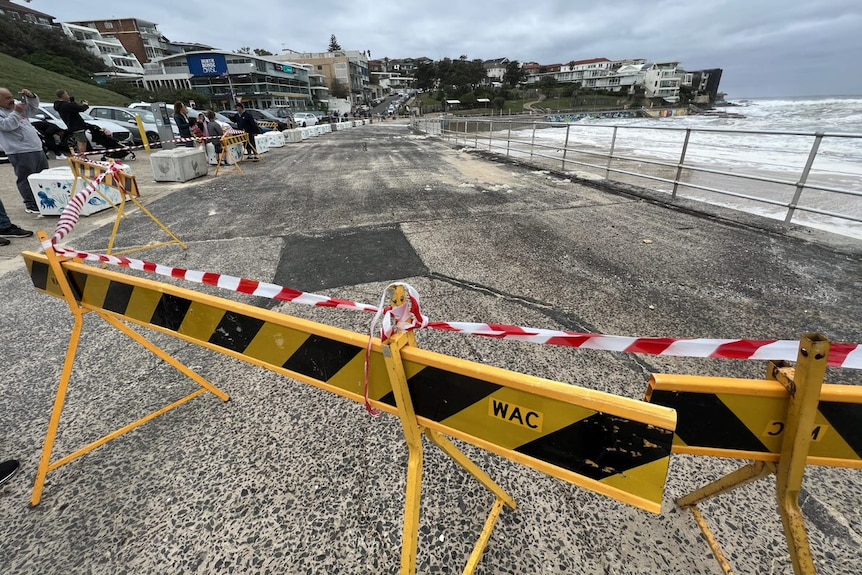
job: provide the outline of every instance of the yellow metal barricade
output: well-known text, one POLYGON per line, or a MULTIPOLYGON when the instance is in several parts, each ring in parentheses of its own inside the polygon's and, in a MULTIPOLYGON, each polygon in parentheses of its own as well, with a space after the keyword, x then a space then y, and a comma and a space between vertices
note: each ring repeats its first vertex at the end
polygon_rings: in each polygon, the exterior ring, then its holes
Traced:
MULTIPOLYGON (((368 396, 372 407, 399 417, 409 451, 401 572, 415 574, 423 467, 423 436, 428 438, 495 495, 496 499, 464 573, 474 572, 504 507, 515 509, 516 501, 453 444, 450 436, 557 478, 651 512, 660 513, 677 415, 669 408, 446 356, 419 349, 412 333, 402 333, 385 342, 371 340, 368 396)), ((144 339, 129 324, 160 332, 260 367, 361 403, 365 401, 363 386, 367 336, 170 285, 126 275, 72 261, 60 261, 49 249, 46 255, 25 252, 23 256, 36 289, 66 300, 76 320, 33 495, 33 505, 40 503, 45 474, 141 424, 143 420, 52 464, 50 459, 80 334, 83 314, 93 312, 194 379, 204 388, 183 401, 209 390, 227 400, 227 396, 144 339)), ((395 304, 405 294, 395 292, 395 304)))
POLYGON ((244 132, 240 134, 227 134, 222 137, 220 141, 222 146, 222 151, 218 158, 218 163, 216 169, 215 176, 218 176, 221 169, 226 162, 226 159, 229 153, 229 148, 238 144, 243 146, 243 152, 241 152, 240 157, 233 165, 240 174, 244 173, 239 165, 242 158, 242 153, 244 153, 246 144, 250 144, 256 152, 253 142, 251 142, 247 133, 244 132))
POLYGON ((754 460, 750 464, 678 500, 680 506, 690 508, 724 571, 731 574, 732 569, 696 505, 700 502, 775 473, 777 501, 795 573, 802 575, 815 574, 815 568, 798 499, 807 464, 862 469, 862 387, 823 384, 830 345, 826 338, 818 334, 810 334, 801 339, 796 369, 782 363, 769 363, 766 380, 751 380, 658 374, 652 376, 647 397, 648 401, 677 409, 679 419, 673 449, 674 453, 754 460))
POLYGON ((147 209, 140 200, 140 192, 135 176, 121 171, 110 173, 108 167, 101 163, 95 163, 79 157, 73 156, 68 159, 74 178, 69 197, 74 197, 79 181, 83 187, 101 175, 107 173, 103 183, 119 192, 120 202, 116 207, 98 188, 94 189, 109 205, 113 206, 117 214, 105 254, 121 255, 155 248, 173 244, 178 244, 183 250, 187 249, 187 245, 183 242, 166 226, 147 209), (113 250, 120 224, 125 215, 126 201, 131 201, 160 228, 170 237, 170 241, 161 242, 115 252, 113 250))

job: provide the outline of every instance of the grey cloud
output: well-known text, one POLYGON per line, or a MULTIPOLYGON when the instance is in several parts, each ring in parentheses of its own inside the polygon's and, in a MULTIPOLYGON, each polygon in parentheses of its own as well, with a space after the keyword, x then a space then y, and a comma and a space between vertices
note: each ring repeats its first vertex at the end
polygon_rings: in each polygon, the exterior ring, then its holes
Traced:
POLYGON ((712 0, 704 3, 687 0, 533 0, 479 0, 455 4, 418 2, 411 0, 390 3, 368 0, 332 0, 326 3, 286 3, 280 0, 261 0, 249 5, 227 4, 215 9, 209 0, 151 0, 147 3, 123 4, 122 12, 101 0, 34 0, 29 6, 67 21, 134 16, 158 23, 160 30, 172 40, 201 42, 230 51, 245 46, 278 52, 284 47, 302 51, 326 51, 332 33, 345 49, 370 50, 375 58, 431 57, 507 58, 549 64, 596 57, 615 59, 640 57, 653 61, 679 60, 689 69, 716 67, 724 68, 722 87, 733 96, 862 93, 862 79, 846 67, 862 53, 862 4, 857 0, 821 0, 817 2, 788 2, 784 0, 712 0))

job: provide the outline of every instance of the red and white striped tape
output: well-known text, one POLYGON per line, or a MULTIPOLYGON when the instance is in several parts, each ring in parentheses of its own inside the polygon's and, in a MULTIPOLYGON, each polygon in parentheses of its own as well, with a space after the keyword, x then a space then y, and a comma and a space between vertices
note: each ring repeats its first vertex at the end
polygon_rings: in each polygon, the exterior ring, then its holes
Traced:
MULTIPOLYGON (((127 152, 141 149, 145 149, 145 145, 137 145, 133 146, 123 146, 119 148, 96 150, 82 153, 78 152, 75 153, 76 156, 87 156, 106 155, 110 153, 126 151, 127 152)), ((156 144, 171 143, 197 142, 220 139, 222 136, 210 136, 194 137, 186 137, 176 138, 169 140, 158 141, 156 144)), ((229 129, 225 131, 225 135, 240 135, 245 132, 238 130, 229 129)), ((155 144, 150 144, 151 149, 155 144)))
MULTIPOLYGON (((382 318, 382 341, 397 333, 424 328, 509 340, 577 348, 663 356, 747 360, 797 360, 798 340, 686 339, 647 337, 632 337, 541 329, 499 324, 456 322, 431 322, 422 314, 418 293, 405 283, 409 297, 408 303, 395 309, 384 306, 386 293, 397 283, 389 286, 380 305, 376 306, 295 290, 278 285, 214 273, 188 270, 125 257, 83 252, 56 245, 74 228, 80 217, 80 210, 108 174, 122 171, 124 164, 117 162, 108 165, 108 169, 72 198, 64 210, 53 236, 42 245, 44 249, 52 249, 61 256, 117 266, 213 286, 235 292, 313 306, 361 310, 377 314, 371 328, 382 318)), ((862 369, 862 344, 831 343, 828 364, 833 367, 862 369)))

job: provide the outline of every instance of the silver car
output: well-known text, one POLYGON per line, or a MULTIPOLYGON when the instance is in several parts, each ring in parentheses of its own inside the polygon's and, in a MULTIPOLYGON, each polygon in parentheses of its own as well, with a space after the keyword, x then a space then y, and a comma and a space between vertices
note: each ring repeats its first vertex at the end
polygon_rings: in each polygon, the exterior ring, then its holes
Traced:
MULTIPOLYGON (((136 117, 140 115, 149 144, 157 144, 160 140, 156 118, 152 111, 144 109, 135 109, 113 106, 91 106, 87 111, 92 117, 116 123, 127 127, 130 131, 135 144, 139 145, 143 143, 137 122, 136 117)), ((171 120, 172 131, 175 137, 179 137, 179 132, 175 123, 171 120)))

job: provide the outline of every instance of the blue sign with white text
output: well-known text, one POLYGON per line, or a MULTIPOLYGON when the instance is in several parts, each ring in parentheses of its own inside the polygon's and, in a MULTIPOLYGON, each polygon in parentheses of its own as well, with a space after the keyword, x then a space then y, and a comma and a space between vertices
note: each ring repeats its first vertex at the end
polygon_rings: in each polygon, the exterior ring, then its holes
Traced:
POLYGON ((220 76, 228 73, 228 69, 226 59, 223 54, 197 54, 187 56, 187 60, 190 72, 194 76, 220 76))

